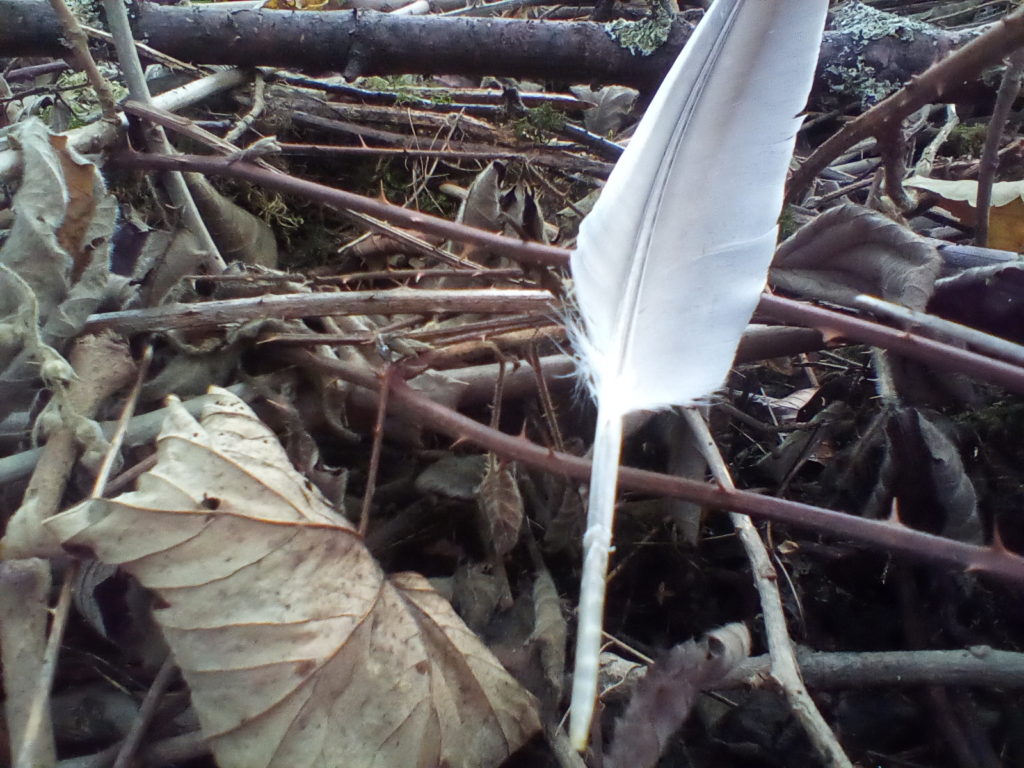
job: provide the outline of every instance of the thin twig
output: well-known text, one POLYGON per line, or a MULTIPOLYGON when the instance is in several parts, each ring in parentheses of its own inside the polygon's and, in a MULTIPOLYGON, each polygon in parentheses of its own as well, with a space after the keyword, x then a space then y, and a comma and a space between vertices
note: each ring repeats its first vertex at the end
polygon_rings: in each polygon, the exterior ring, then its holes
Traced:
POLYGON ((97 473, 92 491, 92 498, 99 498, 104 495, 111 470, 125 438, 153 357, 153 348, 151 344, 147 344, 138 365, 134 383, 125 401, 114 432, 110 439, 108 449, 97 473))
POLYGON ((175 330, 187 331, 212 329, 225 325, 234 325, 269 317, 280 319, 337 315, 470 312, 475 313, 516 313, 553 314, 552 297, 547 291, 507 289, 411 289, 382 291, 355 291, 330 293, 275 295, 205 302, 187 305, 165 305, 148 309, 130 310, 93 315, 87 320, 85 333, 93 333, 106 329, 114 329, 126 334, 175 330))
POLYGON ((172 681, 177 670, 172 656, 168 654, 147 692, 129 731, 121 745, 120 750, 112 768, 130 768, 140 745, 143 736, 156 713, 163 694, 172 681))
POLYGON ((116 106, 116 100, 109 82, 101 73, 88 48, 87 36, 82 26, 63 0, 49 0, 61 24, 64 37, 76 66, 83 71, 95 92, 100 105, 103 119, 111 123, 118 123, 118 112, 116 106))
POLYGON ((1004 130, 1014 103, 1021 89, 1021 79, 1024 72, 1024 48, 1020 48, 1010 55, 998 92, 979 163, 979 170, 976 206, 975 246, 986 247, 988 239, 992 187, 999 164, 999 150, 1002 143, 1004 130))
MULTIPOLYGON (((140 62, 123 0, 103 0, 104 7, 120 65, 132 98, 144 104, 152 104, 153 100, 140 62)), ((196 237, 200 245, 202 263, 209 272, 218 273, 225 269, 226 265, 204 222, 188 189, 183 174, 173 171, 164 175, 165 188, 173 206, 179 211, 183 223, 196 237)), ((163 130, 158 126, 149 126, 145 133, 149 151, 165 155, 171 154, 173 150, 163 130)))
POLYGON ((914 169, 914 176, 929 176, 934 165, 936 157, 940 149, 948 139, 954 129, 959 125, 960 121, 954 105, 948 103, 945 107, 946 118, 942 127, 924 149, 914 169))
POLYGON ((362 503, 358 533, 365 538, 368 530, 370 514, 379 468, 380 458, 391 378, 395 375, 396 369, 392 364, 386 364, 384 369, 380 376, 378 408, 373 430, 373 439, 365 489, 362 503))
POLYGON ((537 390, 546 422, 550 431, 553 447, 560 452, 565 452, 565 446, 558 421, 558 417, 550 391, 545 380, 536 343, 531 343, 526 348, 526 358, 536 378, 537 384, 537 390))
MULTIPOLYGON (((759 594, 771 662, 771 672, 781 687, 797 720, 802 724, 811 742, 830 767, 852 768, 852 764, 806 690, 796 658, 795 647, 789 635, 783 606, 777 583, 777 574, 762 539, 748 516, 731 512, 730 517, 750 562, 752 574, 759 594)), ((683 414, 716 481, 724 488, 731 491, 735 490, 731 476, 704 419, 696 409, 688 408, 683 410, 683 414)))
MULTIPOLYGON (((1024 689, 1024 654, 1010 651, 998 650, 982 645, 966 649, 859 652, 824 652, 798 647, 796 654, 805 683, 813 690, 854 690, 868 688, 912 688, 924 685, 948 685, 1013 689, 1024 689)), ((769 654, 747 658, 716 686, 716 691, 755 687, 771 687, 775 684, 768 679, 773 665, 769 654)), ((612 664, 605 667, 611 694, 609 700, 618 701, 628 697, 636 680, 645 672, 639 664, 631 668, 612 664)))
POLYGON ((257 70, 254 77, 253 102, 249 109, 233 128, 225 134, 225 140, 232 143, 237 142, 252 125, 265 108, 265 78, 262 72, 257 70))

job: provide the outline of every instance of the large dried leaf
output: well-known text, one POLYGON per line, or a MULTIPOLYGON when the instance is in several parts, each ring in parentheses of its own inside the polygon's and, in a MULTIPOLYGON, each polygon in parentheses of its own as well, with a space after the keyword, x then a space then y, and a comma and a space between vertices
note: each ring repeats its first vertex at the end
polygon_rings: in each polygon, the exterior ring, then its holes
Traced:
MULTIPOLYGON (((524 183, 513 183, 506 163, 495 161, 490 163, 479 173, 470 186, 458 214, 457 221, 475 228, 498 232, 514 237, 541 242, 547 242, 544 219, 536 197, 524 183)), ((508 259, 492 252, 474 247, 466 247, 461 255, 488 267, 496 268, 509 265, 508 259)), ((450 287, 459 285, 461 281, 455 277, 444 281, 450 287)))
POLYGON ((539 647, 539 658, 544 677, 551 694, 551 700, 544 703, 555 705, 560 700, 563 686, 568 629, 566 620, 562 613, 558 590, 548 570, 541 566, 536 573, 533 589, 534 626, 530 639, 539 647))
POLYGON ((467 190, 467 195, 460 208, 457 218, 459 222, 476 228, 491 231, 501 231, 502 225, 500 199, 505 190, 504 182, 506 173, 506 164, 499 162, 491 162, 478 174, 467 190))
POLYGON ((276 269, 278 261, 278 250, 273 231, 267 223, 224 196, 201 174, 185 174, 186 181, 210 233, 224 259, 230 262, 240 262, 276 269))
POLYGON ((773 286, 809 299, 821 299, 849 305, 857 294, 871 295, 921 311, 925 309, 941 265, 941 260, 934 247, 908 229, 876 212, 848 203, 823 213, 782 244, 776 252, 770 272, 770 282, 773 286))
POLYGON ((158 464, 139 479, 139 489, 112 500, 91 500, 49 521, 68 548, 89 548, 103 561, 121 565, 161 598, 156 617, 189 684, 200 721, 222 768, 321 766, 497 766, 539 727, 533 698, 519 686, 420 575, 402 574, 386 579, 356 533, 290 465, 274 435, 234 395, 220 389, 198 424, 180 407, 173 408, 158 442, 158 464))

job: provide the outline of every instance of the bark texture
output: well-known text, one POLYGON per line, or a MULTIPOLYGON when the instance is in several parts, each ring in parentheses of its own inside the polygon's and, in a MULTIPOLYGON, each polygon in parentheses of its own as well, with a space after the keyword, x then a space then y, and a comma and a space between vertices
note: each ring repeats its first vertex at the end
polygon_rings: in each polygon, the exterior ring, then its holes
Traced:
MULTIPOLYGON (((620 45, 602 24, 593 23, 433 16, 397 16, 368 11, 302 12, 255 10, 225 10, 215 5, 184 7, 136 3, 133 23, 138 39, 171 56, 198 64, 282 67, 312 72, 340 72, 347 76, 411 74, 432 75, 502 76, 574 83, 620 83, 645 88, 657 85, 690 35, 691 25, 677 19, 664 45, 649 56, 635 55, 620 45)), ((873 92, 864 79, 876 72, 886 90, 920 72, 963 40, 963 36, 934 28, 916 28, 911 35, 897 23, 868 36, 860 27, 843 26, 826 34, 818 81, 834 91, 873 92), (856 73, 856 83, 849 82, 850 72, 856 73)), ((0 56, 59 56, 65 53, 57 20, 46 0, 0 0, 0 56)))

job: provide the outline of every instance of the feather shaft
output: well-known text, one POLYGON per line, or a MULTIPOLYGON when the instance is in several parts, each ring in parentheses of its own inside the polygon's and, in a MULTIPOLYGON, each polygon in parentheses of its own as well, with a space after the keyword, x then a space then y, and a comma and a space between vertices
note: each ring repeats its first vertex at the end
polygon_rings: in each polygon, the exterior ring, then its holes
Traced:
POLYGON ((588 505, 587 528, 584 537, 584 564, 578 613, 575 664, 571 701, 580 706, 571 710, 570 737, 575 748, 581 750, 586 746, 597 693, 597 676, 605 598, 605 581, 612 538, 612 530, 622 438, 623 418, 617 411, 599 410, 594 441, 588 505), (595 674, 580 674, 581 670, 593 670, 595 674))
POLYGON ((598 404, 570 720, 570 739, 577 750, 586 746, 594 704, 608 553, 610 548, 623 417, 632 411, 692 404, 719 388, 733 360, 738 342, 762 291, 774 248, 788 165, 816 63, 828 0, 715 0, 664 80, 581 230, 570 262, 581 325, 573 330, 582 364, 598 404))

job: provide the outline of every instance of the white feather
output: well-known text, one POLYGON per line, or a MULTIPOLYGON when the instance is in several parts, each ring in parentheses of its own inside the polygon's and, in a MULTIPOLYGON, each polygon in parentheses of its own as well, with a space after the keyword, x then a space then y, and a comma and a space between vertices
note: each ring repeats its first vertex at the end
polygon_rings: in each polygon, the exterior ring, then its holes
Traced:
POLYGON ((739 339, 759 299, 774 249, 787 169, 817 60, 828 0, 716 0, 666 77, 591 212, 583 222, 570 264, 582 326, 576 333, 583 368, 598 404, 571 709, 570 736, 575 748, 585 749, 594 705, 606 573, 616 490, 623 415, 638 410, 691 404, 718 389, 731 366, 739 339))

